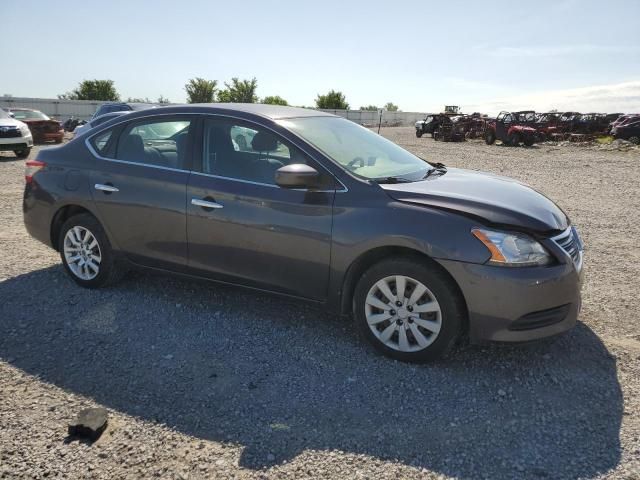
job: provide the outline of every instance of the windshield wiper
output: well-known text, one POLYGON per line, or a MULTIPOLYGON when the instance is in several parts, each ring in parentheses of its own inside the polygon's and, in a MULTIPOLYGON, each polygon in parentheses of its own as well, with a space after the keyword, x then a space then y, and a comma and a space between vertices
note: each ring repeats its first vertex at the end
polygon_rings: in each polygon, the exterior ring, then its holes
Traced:
POLYGON ((444 164, 440 163, 434 163, 436 164, 432 164, 434 168, 433 168, 427 172, 423 178, 423 180, 428 178, 433 175, 438 174, 442 175, 446 173, 447 171, 446 167, 444 164))
POLYGON ((375 183, 382 184, 409 183, 415 181, 413 180, 401 177, 394 176, 390 176, 388 177, 374 178, 370 180, 375 183))

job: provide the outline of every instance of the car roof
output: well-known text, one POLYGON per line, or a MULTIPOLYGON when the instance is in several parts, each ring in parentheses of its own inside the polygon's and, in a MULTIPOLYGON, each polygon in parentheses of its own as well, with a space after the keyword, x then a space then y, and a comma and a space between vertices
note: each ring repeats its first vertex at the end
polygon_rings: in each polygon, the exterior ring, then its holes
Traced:
MULTIPOLYGON (((313 109, 298 107, 285 106, 253 103, 215 103, 213 104, 188 104, 180 106, 183 107, 191 107, 208 108, 220 110, 238 111, 255 114, 275 120, 279 119, 288 118, 323 116, 335 116, 331 114, 313 109)), ((168 109, 172 107, 164 107, 168 109)))
POLYGON ((9 107, 8 110, 11 111, 29 111, 40 112, 39 110, 27 108, 21 107, 9 107))
POLYGON ((193 114, 214 113, 226 113, 239 112, 259 116, 273 120, 290 118, 311 117, 337 117, 331 114, 312 109, 284 106, 263 104, 241 103, 205 103, 203 104, 174 104, 150 111, 149 110, 132 112, 132 118, 149 115, 157 115, 193 113, 193 114))

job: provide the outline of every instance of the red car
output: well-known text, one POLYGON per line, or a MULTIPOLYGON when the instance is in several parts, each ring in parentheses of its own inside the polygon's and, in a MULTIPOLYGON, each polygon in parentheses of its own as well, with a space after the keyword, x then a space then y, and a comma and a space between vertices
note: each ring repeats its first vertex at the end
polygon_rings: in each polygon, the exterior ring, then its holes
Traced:
POLYGON ((507 112, 503 110, 497 117, 495 121, 489 122, 485 131, 485 142, 489 145, 493 144, 496 140, 500 140, 504 145, 513 146, 518 146, 521 142, 528 146, 532 146, 536 140, 536 129, 531 126, 535 124, 536 119, 536 115, 534 111, 507 112))
POLYGON ((15 119, 26 123, 31 132, 35 143, 43 143, 49 141, 53 141, 56 143, 62 143, 64 135, 64 130, 62 124, 56 120, 52 119, 40 111, 24 108, 12 108, 7 110, 15 119))

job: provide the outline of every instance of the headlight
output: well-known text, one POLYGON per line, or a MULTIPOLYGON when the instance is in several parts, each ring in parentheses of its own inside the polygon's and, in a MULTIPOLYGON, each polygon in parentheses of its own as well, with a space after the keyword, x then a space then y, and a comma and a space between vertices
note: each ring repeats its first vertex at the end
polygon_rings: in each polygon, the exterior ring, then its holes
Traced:
POLYGON ((20 126, 20 130, 24 137, 30 134, 30 131, 27 125, 25 124, 24 124, 20 126))
POLYGON ((540 243, 525 234, 501 232, 487 229, 476 228, 472 230, 472 234, 482 242, 487 247, 491 254, 491 257, 488 263, 495 265, 508 266, 540 266, 549 264, 552 260, 550 255, 540 243))

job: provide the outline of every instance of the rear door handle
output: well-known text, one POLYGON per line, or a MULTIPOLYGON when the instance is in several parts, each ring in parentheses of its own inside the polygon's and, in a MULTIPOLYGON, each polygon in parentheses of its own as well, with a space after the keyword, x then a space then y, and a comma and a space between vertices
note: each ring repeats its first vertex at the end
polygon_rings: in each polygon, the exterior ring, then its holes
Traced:
POLYGON ((113 186, 114 185, 102 184, 95 184, 94 187, 97 191, 98 190, 110 193, 119 192, 119 189, 113 186))
POLYGON ((191 202, 193 205, 202 207, 206 209, 220 209, 224 206, 214 201, 210 201, 196 198, 192 198, 191 202))

